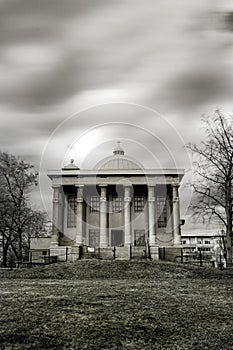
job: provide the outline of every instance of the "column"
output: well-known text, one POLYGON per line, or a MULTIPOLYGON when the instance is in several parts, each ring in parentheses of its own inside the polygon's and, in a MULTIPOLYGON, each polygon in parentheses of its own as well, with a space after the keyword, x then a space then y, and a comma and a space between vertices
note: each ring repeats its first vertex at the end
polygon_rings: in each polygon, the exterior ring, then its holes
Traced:
POLYGON ((83 243, 83 185, 79 186, 77 186, 77 205, 76 222, 76 245, 82 245, 83 243))
POLYGON ((58 246, 59 244, 59 197, 60 185, 54 185, 52 186, 53 190, 53 204, 52 223, 52 232, 51 245, 54 246, 58 246))
POLYGON ((179 244, 181 244, 180 224, 180 213, 179 198, 179 194, 178 190, 179 186, 178 184, 172 186, 172 191, 173 209, 172 215, 173 217, 173 233, 174 245, 179 244))
POLYGON ((59 206, 58 213, 58 225, 59 231, 63 232, 64 226, 64 196, 63 187, 61 187, 58 195, 58 208, 59 206))
POLYGON ((130 188, 129 186, 125 186, 124 189, 124 219, 125 237, 125 244, 123 245, 130 245, 132 241, 131 236, 131 223, 130 210, 131 210, 130 206, 131 198, 130 192, 130 188))
POLYGON ((104 185, 100 185, 101 194, 100 195, 100 247, 103 248, 108 246, 107 224, 107 187, 104 185))
POLYGON ((155 226, 156 222, 155 215, 155 186, 148 186, 148 207, 149 225, 149 243, 150 247, 152 246, 156 246, 156 237, 155 226))
MULTIPOLYGON (((167 216, 167 220, 166 233, 172 234, 173 227, 172 210, 172 205, 171 190, 170 186, 167 186, 166 204, 167 216)), ((169 239, 170 241, 170 238, 169 239)))

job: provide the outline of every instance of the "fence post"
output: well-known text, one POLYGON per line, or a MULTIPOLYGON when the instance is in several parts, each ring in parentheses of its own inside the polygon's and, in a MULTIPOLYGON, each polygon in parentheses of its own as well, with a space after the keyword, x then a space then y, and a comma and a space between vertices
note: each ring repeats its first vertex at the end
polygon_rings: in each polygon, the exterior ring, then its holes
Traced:
POLYGON ((32 267, 32 252, 30 252, 29 257, 29 266, 32 267))
POLYGON ((151 260, 151 254, 150 249, 150 245, 148 243, 148 259, 151 260))
POLYGON ((112 251, 113 253, 113 258, 115 261, 116 255, 116 248, 115 245, 112 251))
POLYGON ((66 247, 66 263, 68 260, 68 247, 66 247))
POLYGON ((220 259, 219 266, 220 264, 220 269, 223 270, 222 256, 221 252, 220 254, 220 259))
POLYGON ((79 259, 81 259, 83 254, 83 247, 81 244, 79 247, 79 259))
POLYGON ((181 262, 183 265, 183 248, 181 248, 181 262))
POLYGON ((130 243, 130 261, 132 258, 132 245, 130 243))
POLYGON ((50 249, 48 249, 48 260, 50 265, 50 259, 51 261, 50 256, 50 249))
POLYGON ((202 256, 201 249, 200 251, 200 255, 199 253, 200 261, 200 267, 204 266, 203 265, 202 256))

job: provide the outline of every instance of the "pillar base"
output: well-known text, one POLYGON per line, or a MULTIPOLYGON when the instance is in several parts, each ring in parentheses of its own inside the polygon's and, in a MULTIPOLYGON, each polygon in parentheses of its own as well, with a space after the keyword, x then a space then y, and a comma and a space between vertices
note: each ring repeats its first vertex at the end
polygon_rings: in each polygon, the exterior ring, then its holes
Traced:
POLYGON ((125 245, 127 246, 119 247, 115 247, 115 250, 116 260, 129 260, 131 258, 130 253, 130 245, 125 245))
POLYGON ((150 256, 152 260, 159 261, 159 250, 158 246, 150 246, 150 256))

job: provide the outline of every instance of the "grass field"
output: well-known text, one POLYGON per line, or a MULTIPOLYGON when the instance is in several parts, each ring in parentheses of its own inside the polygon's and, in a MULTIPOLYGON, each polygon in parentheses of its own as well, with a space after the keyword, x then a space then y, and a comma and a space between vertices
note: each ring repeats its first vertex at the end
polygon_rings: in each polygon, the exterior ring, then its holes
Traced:
POLYGON ((183 349, 187 350, 192 349, 226 350, 233 349, 233 314, 233 270, 223 271, 216 269, 197 269, 168 263, 112 261, 78 261, 74 263, 61 264, 14 271, 1 272, 0 287, 0 349, 149 349, 183 349))

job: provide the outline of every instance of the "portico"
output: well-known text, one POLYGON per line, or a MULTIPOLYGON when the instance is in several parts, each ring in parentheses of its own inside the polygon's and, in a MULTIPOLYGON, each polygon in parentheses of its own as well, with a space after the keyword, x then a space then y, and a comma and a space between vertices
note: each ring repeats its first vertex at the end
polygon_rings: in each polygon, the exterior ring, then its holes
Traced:
POLYGON ((148 250, 152 259, 158 259, 158 248, 165 246, 177 246, 181 244, 180 225, 179 192, 179 185, 184 173, 183 169, 146 169, 136 161, 124 155, 124 150, 118 145, 114 150, 113 155, 104 159, 96 165, 95 169, 81 170, 72 162, 59 172, 49 172, 47 176, 51 177, 54 194, 53 198, 53 236, 51 242, 53 248, 62 246, 71 247, 86 247, 86 251, 90 247, 103 258, 111 256, 113 248, 117 246, 117 251, 126 258, 132 257, 132 251, 135 256, 142 256, 148 250))

